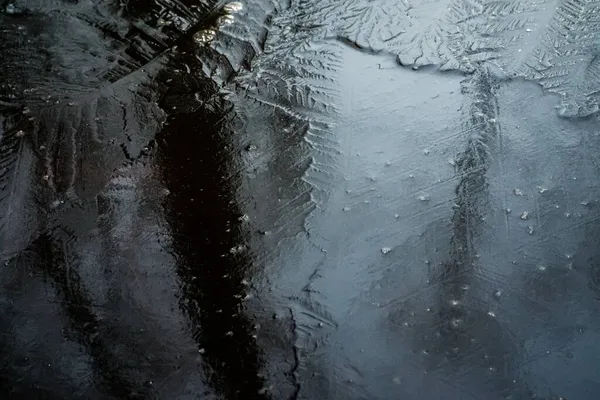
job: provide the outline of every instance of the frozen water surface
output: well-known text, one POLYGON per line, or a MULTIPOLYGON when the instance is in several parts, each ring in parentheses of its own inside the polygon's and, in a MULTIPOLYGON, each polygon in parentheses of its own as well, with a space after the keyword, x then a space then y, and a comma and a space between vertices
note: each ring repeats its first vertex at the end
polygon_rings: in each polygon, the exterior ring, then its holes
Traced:
POLYGON ((599 122, 600 65, 598 55, 600 2, 578 0, 486 1, 251 0, 239 2, 182 0, 118 1, 17 0, 0 5, 0 266, 0 391, 3 398, 350 399, 595 399, 599 390, 600 325, 599 122))

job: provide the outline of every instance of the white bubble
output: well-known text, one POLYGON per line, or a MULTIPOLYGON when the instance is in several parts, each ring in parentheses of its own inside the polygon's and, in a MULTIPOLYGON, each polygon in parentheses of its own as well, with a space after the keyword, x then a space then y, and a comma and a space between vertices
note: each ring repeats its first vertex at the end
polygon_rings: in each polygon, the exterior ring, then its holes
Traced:
POLYGON ((224 15, 218 19, 218 24, 221 25, 232 25, 235 20, 235 18, 231 15, 224 15))
POLYGON ((208 30, 203 30, 196 33, 193 36, 194 41, 199 44, 205 44, 210 42, 214 39, 216 35, 216 31, 212 29, 206 29, 208 30))
POLYGON ((223 7, 224 11, 232 13, 233 12, 238 12, 242 10, 243 8, 243 4, 239 2, 232 2, 227 4, 223 7))

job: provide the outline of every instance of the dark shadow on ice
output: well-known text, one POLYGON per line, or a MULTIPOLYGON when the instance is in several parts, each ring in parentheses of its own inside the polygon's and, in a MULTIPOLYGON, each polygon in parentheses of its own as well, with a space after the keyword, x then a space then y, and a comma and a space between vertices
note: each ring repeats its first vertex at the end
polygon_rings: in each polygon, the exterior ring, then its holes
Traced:
MULTIPOLYGON (((203 356, 205 372, 210 382, 217 390, 229 399, 265 399, 263 383, 259 373, 261 361, 259 351, 253 337, 253 324, 243 313, 244 301, 249 292, 248 285, 249 250, 242 230, 243 216, 237 206, 235 195, 239 178, 236 157, 239 153, 233 139, 231 106, 217 94, 216 85, 212 82, 188 76, 174 79, 162 105, 167 109, 174 109, 168 100, 195 93, 202 104, 194 110, 180 113, 174 110, 157 139, 158 151, 157 157, 163 181, 169 192, 165 205, 165 212, 173 240, 173 250, 182 287, 180 306, 190 320, 190 330, 203 356)), ((196 71, 199 66, 189 56, 187 65, 196 71)))
MULTIPOLYGON (((478 398, 484 393, 488 393, 489 398, 522 398, 532 393, 516 378, 513 359, 519 352, 511 335, 495 317, 493 310, 484 300, 487 288, 479 269, 479 236, 484 227, 488 204, 488 184, 486 174, 500 129, 496 122, 499 112, 496 99, 498 82, 487 70, 483 69, 462 82, 463 94, 468 101, 463 106, 464 122, 462 128, 466 134, 465 149, 456 158, 455 167, 457 182, 452 218, 448 223, 451 236, 448 245, 436 250, 447 251, 447 257, 440 253, 438 264, 430 266, 429 282, 434 295, 434 306, 429 310, 432 315, 430 322, 425 325, 420 345, 423 353, 422 359, 426 369, 470 398, 478 398)), ((436 232, 445 232, 444 227, 436 232)))

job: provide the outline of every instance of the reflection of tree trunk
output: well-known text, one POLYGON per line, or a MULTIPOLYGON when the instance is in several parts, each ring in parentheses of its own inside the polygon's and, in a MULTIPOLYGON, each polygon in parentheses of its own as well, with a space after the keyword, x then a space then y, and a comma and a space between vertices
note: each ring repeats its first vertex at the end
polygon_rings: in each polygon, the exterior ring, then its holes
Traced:
POLYGON ((465 151, 459 155, 456 164, 456 172, 458 176, 458 184, 455 190, 456 198, 452 220, 453 234, 450 244, 450 259, 437 271, 438 275, 435 280, 441 281, 443 289, 442 304, 450 304, 452 309, 460 310, 458 305, 472 279, 472 273, 475 266, 477 249, 474 243, 481 226, 487 194, 486 172, 488 167, 489 157, 488 151, 491 144, 498 134, 495 120, 497 113, 494 88, 491 77, 485 72, 480 72, 464 84, 465 95, 472 97, 473 103, 465 112, 467 113, 464 129, 468 134, 465 151))
MULTIPOLYGON (((499 386, 493 389, 514 393, 508 384, 512 379, 507 357, 512 350, 491 310, 482 309, 486 305, 478 304, 476 300, 487 297, 477 291, 488 290, 478 281, 477 262, 477 239, 483 225, 488 196, 486 175, 490 160, 490 151, 499 134, 499 128, 496 122, 498 114, 496 98, 496 85, 492 76, 484 69, 465 81, 463 88, 464 95, 469 97, 471 103, 462 111, 467 114, 464 129, 468 134, 465 150, 457 157, 456 170, 458 181, 453 216, 451 221, 453 235, 450 240, 450 253, 448 259, 433 270, 432 283, 436 285, 438 292, 437 317, 434 323, 435 328, 426 339, 426 350, 433 358, 440 357, 434 364, 450 363, 459 380, 462 373, 469 369, 478 367, 490 373, 489 382, 497 382, 499 386)), ((483 372, 486 382, 488 377, 483 372)))
MULTIPOLYGON (((183 95, 196 92, 205 99, 204 105, 191 113, 171 115, 158 139, 158 158, 164 184, 170 193, 166 203, 166 218, 170 227, 177 264, 177 272, 182 282, 181 307, 190 319, 191 331, 205 362, 206 373, 214 387, 229 399, 264 399, 262 380, 259 376, 259 355, 252 333, 252 323, 242 314, 243 300, 247 292, 244 279, 250 264, 246 245, 240 229, 240 213, 235 203, 235 193, 238 177, 234 165, 231 137, 233 133, 228 128, 229 111, 226 103, 215 96, 216 86, 188 79, 173 83, 171 94, 183 95)), ((199 66, 192 60, 186 60, 189 66, 199 66)), ((162 104, 166 109, 173 109, 167 104, 162 104)), ((179 96, 166 96, 173 99, 179 96)))

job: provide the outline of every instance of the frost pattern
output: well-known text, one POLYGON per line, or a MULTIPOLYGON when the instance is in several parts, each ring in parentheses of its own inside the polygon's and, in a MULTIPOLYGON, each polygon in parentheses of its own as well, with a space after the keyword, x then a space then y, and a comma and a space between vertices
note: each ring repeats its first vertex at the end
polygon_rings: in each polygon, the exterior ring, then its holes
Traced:
MULTIPOLYGON (((598 93, 597 59, 600 27, 597 20, 600 2, 577 0, 530 2, 504 1, 487 1, 469 1, 451 2, 445 21, 454 23, 454 31, 446 31, 445 39, 439 39, 447 45, 437 52, 441 66, 468 70, 478 63, 487 62, 497 65, 509 76, 520 76, 537 81, 547 90, 562 95, 564 100, 558 112, 564 116, 586 116, 598 111, 598 93)), ((426 59, 409 57, 408 63, 419 65, 437 63, 426 59)), ((419 42, 420 52, 436 43, 437 38, 432 38, 424 42, 419 42)), ((407 47, 399 47, 392 52, 398 54, 400 60, 406 59, 407 47)), ((439 29, 450 24, 435 24, 439 29)))
POLYGON ((585 116, 597 112, 599 108, 598 56, 600 39, 600 27, 597 16, 600 11, 600 2, 584 0, 547 0, 524 2, 513 0, 392 0, 370 1, 365 0, 314 2, 310 0, 301 0, 295 9, 295 29, 309 30, 314 37, 333 38, 348 42, 363 50, 396 54, 399 64, 416 68, 428 65, 436 65, 442 70, 458 70, 470 73, 483 63, 495 65, 507 77, 522 77, 539 82, 546 89, 562 96, 564 102, 559 107, 559 114, 566 117, 585 116))
POLYGON ((60 213, 62 204, 69 202, 80 203, 93 199, 107 183, 114 169, 125 163, 131 163, 141 156, 159 128, 164 115, 156 103, 160 90, 155 83, 157 72, 166 65, 177 46, 197 32, 207 30, 223 21, 224 10, 207 3, 190 8, 176 1, 158 1, 150 5, 147 15, 129 15, 127 4, 116 1, 106 1, 92 6, 76 2, 30 3, 19 17, 0 16, 3 25, 1 50, 6 64, 28 62, 25 74, 19 69, 4 68, 0 73, 0 119, 0 240, 3 244, 2 255, 10 255, 23 249, 38 235, 48 228, 47 212, 60 213))
MULTIPOLYGON (((289 140, 294 136, 300 135, 301 143, 287 144, 287 149, 295 149, 305 155, 300 160, 296 159, 295 164, 303 170, 301 178, 312 199, 326 192, 325 188, 332 176, 336 175, 334 160, 339 151, 337 141, 330 136, 330 130, 334 123, 336 112, 335 101, 338 96, 336 88, 335 73, 339 68, 339 44, 327 41, 309 29, 302 28, 302 12, 310 13, 314 4, 310 2, 300 2, 292 6, 280 8, 273 5, 272 17, 268 22, 268 34, 258 50, 260 54, 253 58, 251 67, 240 71, 231 81, 232 94, 230 98, 240 111, 248 108, 250 103, 258 106, 263 111, 250 111, 245 115, 272 113, 274 117, 269 118, 271 129, 285 131, 276 135, 283 137, 274 140, 289 140), (304 151, 300 149, 307 146, 311 151, 304 151)), ((229 34, 226 28, 223 33, 224 38, 229 34)), ((285 154, 277 154, 273 157, 285 156, 285 154)), ((256 46, 252 45, 252 51, 256 50, 256 46)))

